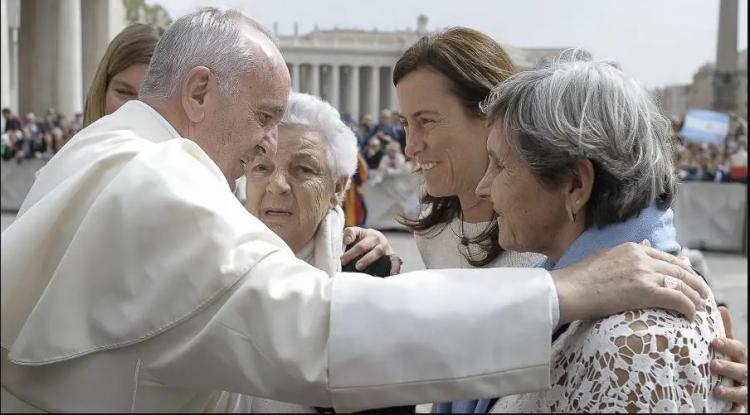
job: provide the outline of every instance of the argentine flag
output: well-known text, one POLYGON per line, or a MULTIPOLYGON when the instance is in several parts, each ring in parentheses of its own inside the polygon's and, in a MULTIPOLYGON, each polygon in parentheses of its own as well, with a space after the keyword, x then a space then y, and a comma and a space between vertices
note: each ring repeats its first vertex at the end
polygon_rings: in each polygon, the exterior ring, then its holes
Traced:
POLYGON ((683 127, 679 134, 684 140, 705 143, 723 144, 729 129, 730 119, 729 115, 724 113, 707 110, 688 110, 683 127))

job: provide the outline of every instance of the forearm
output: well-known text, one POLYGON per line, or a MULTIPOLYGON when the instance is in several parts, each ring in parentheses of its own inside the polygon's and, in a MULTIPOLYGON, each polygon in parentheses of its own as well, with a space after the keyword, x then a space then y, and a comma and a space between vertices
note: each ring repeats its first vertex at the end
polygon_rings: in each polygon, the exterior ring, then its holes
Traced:
POLYGON ((349 410, 509 394, 549 388, 549 360, 552 326, 550 308, 551 279, 546 271, 537 269, 501 269, 421 271, 384 279, 359 274, 337 274, 333 279, 281 251, 262 259, 236 287, 184 327, 177 327, 168 352, 146 365, 151 376, 168 385, 207 390, 225 390, 289 402, 349 410))
POLYGON ((549 362, 552 325, 550 313, 551 279, 546 271, 538 269, 486 269, 482 270, 431 270, 404 274, 383 280, 344 274, 334 279, 329 362, 330 385, 335 407, 340 410, 435 401, 470 399, 511 394, 549 388, 549 362))

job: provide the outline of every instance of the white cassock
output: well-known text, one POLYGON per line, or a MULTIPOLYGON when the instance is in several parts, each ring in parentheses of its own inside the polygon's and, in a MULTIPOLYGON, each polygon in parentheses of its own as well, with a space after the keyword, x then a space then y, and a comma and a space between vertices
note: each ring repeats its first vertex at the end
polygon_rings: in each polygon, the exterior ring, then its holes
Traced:
POLYGON ((80 132, 43 168, 14 222, 2 234, 1 382, 3 411, 16 409, 54 411, 247 411, 245 394, 308 405, 332 407, 340 411, 405 404, 506 395, 549 388, 550 337, 557 300, 550 274, 540 269, 428 270, 385 279, 350 273, 331 277, 298 259, 279 238, 238 203, 220 170, 194 142, 182 138, 151 106, 132 100, 111 116, 105 117, 80 132))

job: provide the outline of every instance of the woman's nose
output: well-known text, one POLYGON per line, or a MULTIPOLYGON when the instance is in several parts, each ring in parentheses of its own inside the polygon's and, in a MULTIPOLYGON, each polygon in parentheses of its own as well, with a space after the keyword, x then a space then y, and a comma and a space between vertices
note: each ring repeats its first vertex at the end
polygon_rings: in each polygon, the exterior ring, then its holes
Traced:
POLYGON ((424 141, 420 135, 407 133, 406 136, 406 142, 405 153, 409 158, 413 158, 420 152, 424 150, 424 141))
POLYGON ((489 166, 484 175, 478 184, 475 190, 476 195, 481 199, 489 201, 491 200, 490 195, 491 184, 492 180, 490 176, 490 169, 489 166))
POLYGON ((273 193, 279 195, 287 193, 291 190, 285 174, 278 168, 273 174, 269 182, 268 186, 268 190, 273 193))

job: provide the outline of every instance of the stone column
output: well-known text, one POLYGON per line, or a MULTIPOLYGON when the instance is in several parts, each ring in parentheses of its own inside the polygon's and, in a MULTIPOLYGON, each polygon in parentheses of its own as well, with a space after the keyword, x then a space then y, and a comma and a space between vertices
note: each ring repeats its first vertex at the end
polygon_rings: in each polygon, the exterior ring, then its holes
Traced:
POLYGON ((58 89, 55 106, 59 113, 64 114, 70 120, 75 112, 82 112, 83 107, 82 68, 82 50, 81 13, 80 0, 62 0, 57 3, 59 8, 59 14, 57 14, 58 24, 57 44, 58 56, 56 68, 58 89))
MULTIPOLYGON (((0 107, 4 108, 10 106, 10 60, 9 35, 7 13, 7 4, 6 0, 0 0, 0 107)), ((11 108, 14 112, 19 110, 16 108, 11 108)), ((4 130, 4 118, 3 121, 3 132, 4 130)))
POLYGON ((393 103, 395 99, 394 88, 392 84, 392 66, 384 66, 379 68, 380 84, 380 106, 383 108, 379 108, 380 110, 385 109, 391 109, 395 107, 393 103))
POLYGON ((310 79, 311 83, 310 88, 310 94, 320 97, 320 67, 317 63, 310 64, 310 79))
POLYGON ((319 94, 320 99, 324 101, 329 103, 331 102, 330 83, 331 71, 330 66, 325 64, 319 65, 320 75, 320 96, 319 94))
POLYGON ((300 92, 300 65, 298 64, 290 63, 289 66, 290 73, 292 85, 292 90, 295 92, 300 92))
POLYGON ((737 52, 738 26, 738 0, 720 0, 717 49, 716 58, 716 67, 713 80, 713 108, 722 111, 735 111, 736 99, 736 91, 739 85, 737 77, 737 66, 738 56, 737 52))
POLYGON ((347 111, 353 119, 355 119, 358 123, 360 120, 360 93, 359 95, 360 81, 359 76, 360 72, 360 68, 355 65, 348 67, 349 70, 346 88, 347 96, 347 105, 348 103, 347 111))
POLYGON ((339 73, 340 69, 339 65, 331 64, 330 67, 330 74, 329 78, 330 84, 330 92, 329 103, 334 107, 341 112, 340 107, 340 78, 339 73))
POLYGON ((379 107, 380 89, 380 79, 378 67, 374 66, 370 66, 370 73, 369 84, 367 88, 369 92, 368 99, 368 111, 372 116, 374 121, 377 122, 380 109, 379 107))
POLYGON ((9 50, 8 51, 8 56, 10 60, 9 65, 9 77, 10 87, 9 96, 10 102, 7 104, 15 111, 19 111, 19 65, 18 42, 20 23, 20 0, 6 0, 4 12, 8 14, 6 16, 9 32, 3 33, 3 37, 7 36, 9 50))
POLYGON ((81 0, 82 64, 83 78, 83 97, 84 103, 89 88, 100 62, 111 40, 125 28, 124 6, 122 0, 81 0))
POLYGON ((50 107, 54 107, 57 112, 65 115, 69 121, 74 113, 82 111, 82 94, 81 29, 80 0, 25 0, 21 6, 21 30, 19 42, 19 113, 32 111, 42 117, 50 107))

